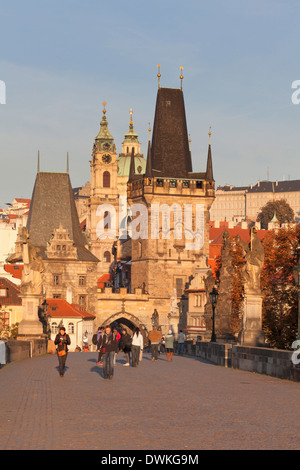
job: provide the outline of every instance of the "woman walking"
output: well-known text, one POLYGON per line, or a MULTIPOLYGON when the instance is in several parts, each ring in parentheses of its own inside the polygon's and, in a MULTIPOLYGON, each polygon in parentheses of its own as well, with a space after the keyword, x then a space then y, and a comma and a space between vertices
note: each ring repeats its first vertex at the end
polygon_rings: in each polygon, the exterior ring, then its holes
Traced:
POLYGON ((66 362, 68 351, 68 347, 71 343, 69 335, 66 334, 65 327, 61 326, 63 327, 60 327, 59 333, 57 334, 54 342, 57 347, 57 353, 59 362, 59 366, 60 376, 63 377, 64 375, 65 364, 66 362))
POLYGON ((169 357, 172 362, 173 358, 173 350, 174 340, 174 336, 171 329, 170 329, 168 333, 165 337, 165 345, 167 356, 167 361, 169 361, 169 357))
POLYGON ((119 345, 121 350, 124 352, 126 359, 126 363, 123 365, 125 366, 129 366, 130 364, 130 356, 132 340, 131 336, 127 333, 126 329, 122 329, 122 334, 119 345))
POLYGON ((140 331, 139 328, 135 328, 134 333, 132 339, 132 344, 131 348, 132 356, 132 367, 137 367, 139 363, 140 357, 140 353, 143 349, 143 336, 140 331))

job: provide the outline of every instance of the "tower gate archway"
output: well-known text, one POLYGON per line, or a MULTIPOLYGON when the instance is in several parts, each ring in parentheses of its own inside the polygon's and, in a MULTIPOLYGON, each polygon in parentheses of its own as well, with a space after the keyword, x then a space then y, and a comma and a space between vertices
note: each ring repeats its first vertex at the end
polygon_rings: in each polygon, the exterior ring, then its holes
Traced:
POLYGON ((139 328, 143 326, 137 317, 129 313, 125 312, 118 312, 109 317, 105 320, 103 324, 104 326, 109 325, 113 325, 116 329, 120 329, 125 328, 129 334, 133 334, 132 333, 135 327, 139 327, 139 328))

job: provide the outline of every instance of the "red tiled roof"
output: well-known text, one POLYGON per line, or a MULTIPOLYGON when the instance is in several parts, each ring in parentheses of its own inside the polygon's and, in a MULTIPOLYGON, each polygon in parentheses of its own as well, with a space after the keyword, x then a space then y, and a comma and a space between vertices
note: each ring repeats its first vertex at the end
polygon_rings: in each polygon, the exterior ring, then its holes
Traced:
POLYGON ((14 277, 12 278, 20 279, 21 281, 22 277, 22 271, 24 267, 24 265, 12 264, 5 264, 4 266, 4 270, 9 273, 14 277))
POLYGON ((105 287, 105 283, 110 281, 111 279, 111 275, 109 274, 105 274, 101 275, 97 282, 97 286, 98 288, 102 288, 105 287))
POLYGON ((0 281, 0 289, 5 289, 7 294, 5 297, 0 297, 0 305, 13 305, 15 306, 22 305, 22 300, 19 296, 20 292, 20 287, 15 284, 8 279, 1 276, 0 281))
POLYGON ((78 317, 86 319, 90 318, 94 320, 95 316, 89 313, 84 310, 79 310, 80 306, 73 304, 68 303, 65 299, 48 299, 47 297, 46 301, 48 305, 48 313, 52 318, 59 317, 64 317, 62 318, 71 317, 78 317))
POLYGON ((29 204, 31 203, 31 199, 16 198, 14 199, 18 202, 29 204))
MULTIPOLYGON (((226 229, 229 234, 230 239, 239 235, 243 242, 249 243, 250 241, 250 236, 249 229, 243 229, 240 227, 229 228, 223 227, 218 228, 212 227, 211 226, 209 232, 211 243, 218 244, 220 243, 223 244, 223 234, 226 229)), ((257 235, 259 239, 263 240, 267 232, 266 230, 258 230, 257 235)))

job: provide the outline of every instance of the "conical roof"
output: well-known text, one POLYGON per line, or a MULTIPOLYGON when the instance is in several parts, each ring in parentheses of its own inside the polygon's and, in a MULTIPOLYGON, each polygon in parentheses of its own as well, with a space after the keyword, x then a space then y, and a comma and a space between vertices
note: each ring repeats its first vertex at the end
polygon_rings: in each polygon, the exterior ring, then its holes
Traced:
POLYGON ((184 100, 183 93, 181 89, 163 88, 159 88, 157 96, 151 151, 152 161, 152 169, 155 170, 155 175, 164 177, 183 178, 188 176, 188 173, 192 172, 192 163, 190 154, 184 100))
POLYGON ((86 247, 87 243, 85 235, 81 230, 70 179, 68 173, 43 172, 39 172, 36 177, 27 224, 27 229, 30 236, 30 242, 35 246, 40 248, 41 254, 46 259, 46 250, 48 242, 52 236, 55 229, 57 229, 61 226, 67 230, 77 249, 78 259, 85 261, 99 261, 86 247))

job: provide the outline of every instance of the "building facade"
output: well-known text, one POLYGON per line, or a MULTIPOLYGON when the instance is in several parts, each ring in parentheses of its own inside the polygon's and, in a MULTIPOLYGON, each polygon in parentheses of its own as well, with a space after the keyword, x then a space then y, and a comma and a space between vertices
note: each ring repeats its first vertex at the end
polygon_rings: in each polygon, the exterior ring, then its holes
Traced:
POLYGON ((216 198, 211 208, 210 215, 211 220, 217 222, 224 221, 237 223, 246 220, 256 222, 257 217, 263 206, 270 201, 285 199, 294 212, 296 222, 300 222, 300 180, 291 180, 287 181, 260 181, 255 185, 250 185, 246 187, 238 187, 227 185, 217 188, 215 194, 216 198))

